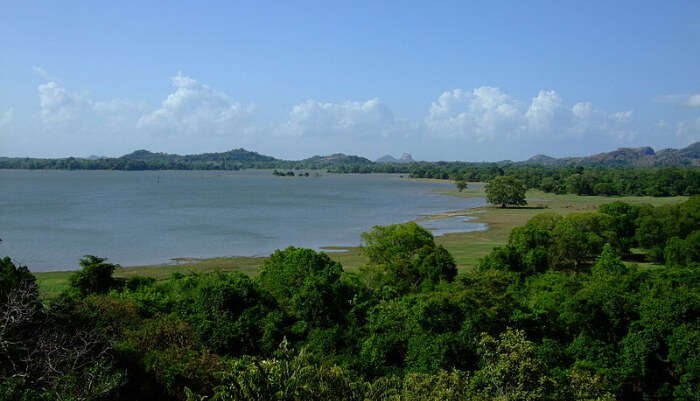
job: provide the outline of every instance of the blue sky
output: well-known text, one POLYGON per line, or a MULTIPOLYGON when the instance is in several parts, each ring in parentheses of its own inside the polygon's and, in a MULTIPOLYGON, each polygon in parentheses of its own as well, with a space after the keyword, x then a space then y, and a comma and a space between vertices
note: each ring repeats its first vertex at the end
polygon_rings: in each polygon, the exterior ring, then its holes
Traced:
POLYGON ((191 2, 178 5, 126 1, 118 2, 8 2, 0 15, 0 156, 120 155, 139 148, 168 152, 193 153, 243 147, 279 157, 295 159, 337 151, 371 157, 408 152, 423 160, 523 160, 539 152, 559 156, 591 154, 623 146, 682 147, 700 139, 700 1, 630 2, 492 2, 191 2))

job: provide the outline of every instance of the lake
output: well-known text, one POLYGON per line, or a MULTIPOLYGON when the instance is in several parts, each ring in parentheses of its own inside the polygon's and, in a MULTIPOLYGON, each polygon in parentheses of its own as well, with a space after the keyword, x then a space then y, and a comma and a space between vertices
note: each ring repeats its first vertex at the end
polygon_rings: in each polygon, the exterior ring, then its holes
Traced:
MULTIPOLYGON (((407 222, 424 215, 483 206, 482 198, 461 198, 436 194, 436 190, 452 188, 452 184, 409 180, 391 174, 349 175, 323 174, 319 177, 275 177, 267 170, 251 170, 224 172, 190 171, 102 171, 0 170, 0 256, 9 256, 36 272, 56 270, 75 270, 80 257, 87 254, 108 257, 111 262, 127 266, 168 263, 176 257, 261 256, 290 245, 318 249, 323 246, 357 246, 360 242, 360 234, 373 226, 407 222)), ((482 229, 484 225, 467 221, 463 216, 422 223, 437 234, 482 229)))

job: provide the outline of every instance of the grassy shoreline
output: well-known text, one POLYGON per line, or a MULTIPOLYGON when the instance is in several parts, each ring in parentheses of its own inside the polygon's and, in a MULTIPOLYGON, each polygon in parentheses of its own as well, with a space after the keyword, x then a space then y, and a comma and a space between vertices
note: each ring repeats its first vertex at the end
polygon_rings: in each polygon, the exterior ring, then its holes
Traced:
MULTIPOLYGON (((471 222, 487 223, 488 229, 481 231, 445 234, 436 238, 436 242, 444 246, 454 256, 459 269, 472 269, 480 258, 489 253, 494 247, 504 245, 512 228, 522 225, 530 218, 541 213, 550 212, 566 215, 571 213, 595 210, 600 205, 618 200, 634 204, 648 203, 656 206, 681 202, 688 198, 683 196, 662 198, 646 197, 615 197, 564 195, 549 194, 536 190, 527 191, 528 203, 527 207, 502 209, 498 207, 488 206, 420 218, 415 221, 454 216, 470 216, 474 218, 471 222)), ((177 264, 123 267, 116 270, 113 276, 121 278, 140 276, 152 277, 158 280, 166 279, 174 272, 187 273, 192 272, 203 273, 217 270, 226 271, 239 271, 253 277, 265 257, 218 257, 201 259, 197 258, 180 258, 177 264)), ((43 296, 49 298, 56 296, 68 286, 68 281, 71 271, 57 271, 53 272, 34 273, 43 296)), ((358 247, 325 246, 320 249, 332 251, 327 253, 332 259, 342 263, 346 271, 354 271, 368 262, 358 247)), ((473 197, 485 197, 484 187, 471 187, 459 193, 456 189, 437 191, 442 195, 468 198, 473 197)))

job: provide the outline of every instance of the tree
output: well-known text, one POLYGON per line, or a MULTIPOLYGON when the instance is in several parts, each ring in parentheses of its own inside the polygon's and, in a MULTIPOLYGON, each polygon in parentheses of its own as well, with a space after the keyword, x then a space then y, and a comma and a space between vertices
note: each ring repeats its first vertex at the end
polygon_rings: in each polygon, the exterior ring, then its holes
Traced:
POLYGON ((338 282, 343 274, 342 264, 334 261, 325 253, 303 248, 288 247, 284 250, 277 250, 265 260, 259 270, 257 280, 263 288, 271 293, 284 308, 289 307, 293 299, 308 280, 316 278, 330 284, 338 282))
POLYGON ((281 337, 277 338, 281 313, 274 298, 254 281, 240 272, 225 273, 218 272, 205 276, 199 277, 199 282, 191 297, 184 298, 180 308, 183 319, 191 324, 201 341, 217 353, 231 355, 254 354, 274 351, 281 337))
POLYGON ((665 263, 668 265, 690 266, 691 264, 700 262, 700 230, 696 230, 684 240, 677 237, 673 237, 668 240, 665 248, 664 249, 664 255, 665 263))
POLYGON ((525 197, 526 188, 522 182, 514 177, 506 176, 493 178, 485 187, 488 202, 494 204, 500 204, 502 209, 509 205, 526 205, 527 203, 525 197))
POLYGON ((422 285, 431 285, 436 284, 442 280, 452 281, 457 273, 456 264, 452 256, 440 245, 435 244, 433 235, 425 229, 414 223, 408 223, 385 226, 375 226, 371 232, 362 234, 363 243, 362 250, 369 258, 371 264, 380 266, 387 271, 386 284, 395 288, 400 292, 405 292, 418 288, 422 285))
POLYGON ((461 192, 465 189, 467 188, 467 183, 463 180, 460 179, 455 182, 455 184, 459 192, 461 192))
POLYGON ((34 277, 25 266, 15 266, 9 257, 0 258, 0 383, 6 378, 11 377, 13 373, 10 368, 25 356, 28 348, 23 346, 23 342, 35 334, 37 324, 43 310, 39 295, 38 287, 34 277))
POLYGON ((611 217, 598 213, 579 213, 569 215, 558 222, 552 231, 552 243, 550 247, 550 264, 556 268, 578 268, 583 264, 592 260, 600 253, 607 239, 612 234, 604 229, 610 226, 611 217))
POLYGON ((635 230, 635 221, 638 217, 640 207, 617 201, 608 204, 600 205, 599 211, 612 217, 611 226, 611 230, 615 233, 611 238, 612 242, 620 251, 624 255, 628 255, 634 242, 635 230))
POLYGON ((84 321, 74 313, 72 304, 63 304, 57 301, 50 310, 43 307, 34 276, 23 266, 15 266, 8 257, 0 259, 0 400, 88 400, 105 399, 121 385, 123 373, 113 368, 112 348, 105 337, 91 327, 92 321, 84 321))
POLYGON ((91 255, 87 255, 80 260, 81 270, 70 275, 70 285, 77 290, 81 295, 98 294, 102 294, 108 292, 114 286, 115 281, 112 275, 117 265, 104 262, 108 259, 98 257, 91 255))
POLYGON ((541 361, 537 359, 536 349, 533 343, 527 340, 523 331, 508 329, 498 337, 500 338, 495 338, 483 332, 478 348, 484 363, 483 368, 475 373, 472 385, 481 397, 477 399, 489 399, 507 401, 514 400, 542 400, 546 399, 548 387, 554 384, 553 379, 547 376, 545 368, 541 361))
POLYGON ((346 314, 352 306, 353 291, 346 283, 341 280, 343 272, 342 265, 330 259, 327 254, 308 249, 290 247, 282 251, 277 251, 264 261, 257 279, 261 287, 269 291, 277 300, 283 309, 299 320, 299 324, 296 329, 308 331, 328 328, 344 323, 346 314))

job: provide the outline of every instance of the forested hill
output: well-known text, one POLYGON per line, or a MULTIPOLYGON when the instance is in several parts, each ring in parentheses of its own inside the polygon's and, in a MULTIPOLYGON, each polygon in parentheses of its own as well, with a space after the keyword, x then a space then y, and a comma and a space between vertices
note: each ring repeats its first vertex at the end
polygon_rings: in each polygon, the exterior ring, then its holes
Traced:
POLYGON ((302 160, 301 163, 314 164, 334 165, 347 164, 358 164, 365 165, 374 164, 371 160, 363 157, 351 155, 346 155, 342 153, 336 153, 329 156, 314 156, 310 158, 302 160))
POLYGON ((256 152, 248 151, 242 148, 238 148, 226 152, 214 153, 206 153, 181 156, 176 154, 156 153, 145 150, 138 150, 121 157, 121 159, 150 161, 154 160, 161 161, 174 161, 197 162, 220 162, 224 161, 239 162, 273 162, 278 160, 273 157, 262 155, 256 152))
POLYGON ((180 156, 176 154, 156 153, 145 150, 138 150, 126 155, 120 157, 120 159, 132 160, 155 161, 161 161, 165 162, 172 161, 197 162, 239 162, 244 163, 248 162, 291 163, 298 163, 302 165, 326 165, 349 164, 372 164, 372 161, 363 157, 338 153, 325 156, 318 155, 299 161, 291 161, 278 159, 240 148, 225 152, 215 153, 206 153, 180 156))
POLYGON ((700 142, 696 142, 682 149, 663 149, 656 152, 651 147, 629 148, 620 148, 614 151, 594 155, 585 157, 575 157, 555 158, 544 155, 537 155, 529 159, 524 163, 551 166, 570 166, 574 165, 616 167, 638 167, 685 166, 700 166, 700 142))
POLYGON ((681 149, 665 149, 657 151, 649 147, 633 148, 621 148, 614 151, 585 157, 554 158, 540 154, 522 162, 505 161, 489 163, 447 162, 416 162, 408 155, 400 161, 390 162, 374 162, 364 157, 339 153, 323 156, 315 156, 301 160, 283 160, 240 148, 224 152, 183 155, 153 152, 146 150, 139 150, 116 158, 100 157, 79 158, 75 157, 50 159, 46 158, 22 158, 0 157, 0 169, 26 169, 153 170, 173 169, 178 170, 234 170, 250 168, 313 169, 328 169, 333 172, 342 173, 412 173, 418 170, 433 169, 437 168, 454 170, 466 167, 499 168, 537 165, 547 167, 615 167, 638 168, 673 167, 700 167, 700 141, 681 149))
POLYGON ((327 156, 316 156, 298 161, 282 160, 240 148, 224 152, 183 155, 137 150, 131 153, 116 158, 101 157, 79 158, 73 157, 52 159, 44 158, 16 158, 0 157, 0 168, 11 169, 62 169, 77 170, 81 169, 94 170, 232 170, 251 168, 293 168, 322 169, 340 165, 370 165, 374 163, 363 157, 338 153, 327 156))

